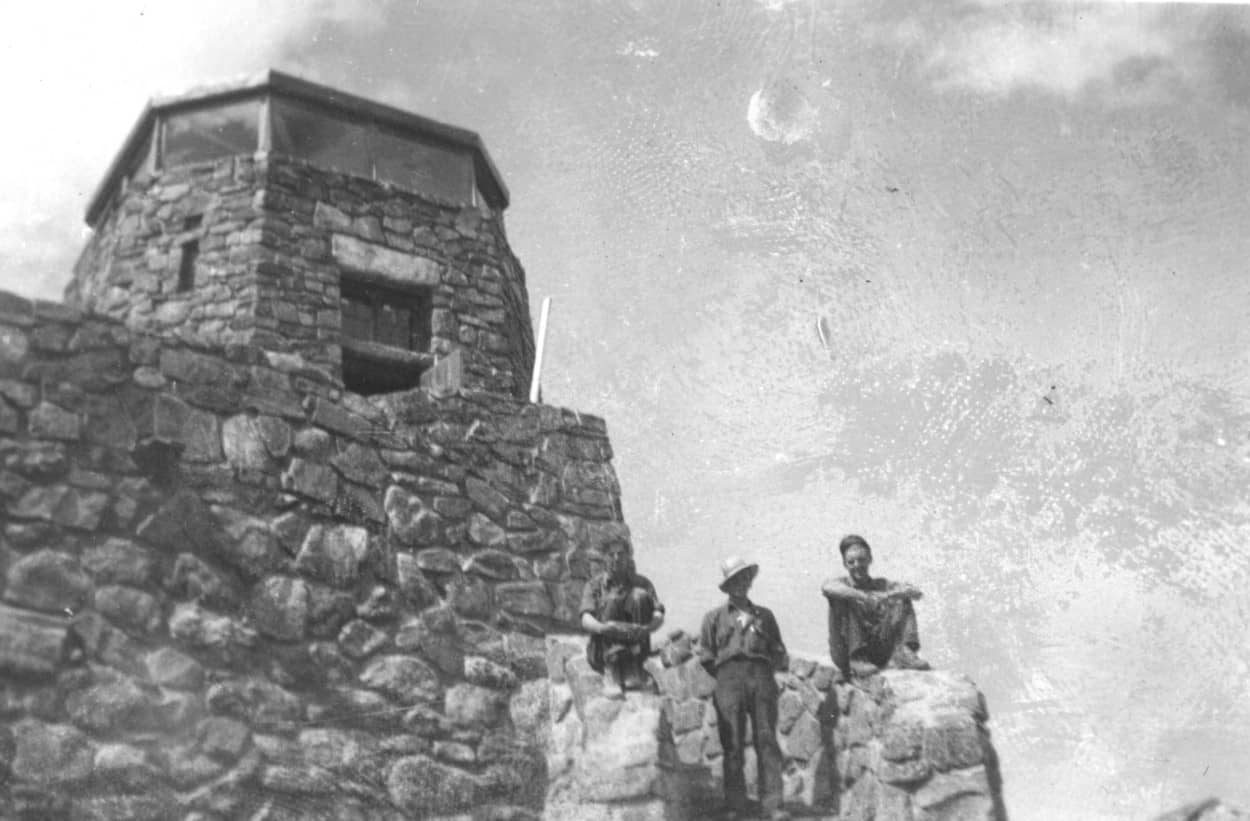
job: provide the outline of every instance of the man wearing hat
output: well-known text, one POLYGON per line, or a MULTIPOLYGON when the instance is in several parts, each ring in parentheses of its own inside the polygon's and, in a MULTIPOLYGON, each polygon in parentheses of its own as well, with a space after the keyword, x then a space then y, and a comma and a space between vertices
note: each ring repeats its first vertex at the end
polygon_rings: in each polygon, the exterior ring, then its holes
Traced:
POLYGON ((822 593, 828 600, 829 649, 832 660, 842 675, 870 676, 883 667, 927 670, 930 665, 917 655, 920 646, 916 618, 912 602, 921 598, 921 591, 912 585, 871 577, 869 571, 872 561, 871 547, 861 536, 852 534, 842 538, 839 548, 848 577, 827 580, 822 586, 822 593))
POLYGON ((788 669, 788 655, 772 612, 751 602, 746 595, 758 572, 758 565, 734 556, 723 561, 720 589, 728 595, 727 602, 705 614, 701 630, 699 656, 702 666, 717 680, 713 699, 717 715, 719 736, 723 750, 723 782, 729 818, 741 818, 747 806, 743 767, 749 717, 758 766, 758 782, 761 807, 768 819, 784 819, 790 817, 782 809, 782 757, 776 734, 779 692, 773 672, 788 669))

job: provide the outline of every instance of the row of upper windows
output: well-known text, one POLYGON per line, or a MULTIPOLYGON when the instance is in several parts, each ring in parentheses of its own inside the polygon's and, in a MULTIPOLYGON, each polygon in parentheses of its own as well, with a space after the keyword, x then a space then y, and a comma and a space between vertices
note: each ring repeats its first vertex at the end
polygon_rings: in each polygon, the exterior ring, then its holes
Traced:
POLYGON ((461 205, 476 205, 486 203, 475 183, 473 156, 466 150, 433 144, 368 121, 358 121, 293 100, 272 96, 161 114, 155 128, 155 151, 151 150, 152 138, 142 156, 150 155, 151 168, 167 168, 266 150, 306 160, 318 166, 384 182, 461 205))

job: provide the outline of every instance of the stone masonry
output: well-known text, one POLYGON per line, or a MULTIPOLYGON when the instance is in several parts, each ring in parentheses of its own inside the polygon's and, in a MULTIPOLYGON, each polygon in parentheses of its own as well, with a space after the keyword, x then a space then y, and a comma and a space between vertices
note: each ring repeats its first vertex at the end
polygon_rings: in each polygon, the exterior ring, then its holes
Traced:
POLYGON ((439 358, 459 349, 465 360, 465 387, 525 397, 535 351, 523 270, 505 242, 502 212, 485 207, 461 207, 279 155, 246 155, 136 176, 105 216, 81 256, 66 295, 67 302, 90 313, 119 319, 132 328, 196 345, 218 347, 250 345, 304 359, 305 365, 341 386, 340 280, 343 270, 367 274, 378 281, 432 288, 433 305, 431 355, 439 358), (197 286, 185 292, 176 289, 181 247, 192 240, 199 244, 197 286))
MULTIPOLYGON (((778 732, 785 761, 784 790, 786 804, 797 816, 847 821, 1006 821, 998 764, 986 724, 988 717, 983 696, 968 679, 950 673, 888 670, 854 684, 836 681, 830 663, 794 656, 788 672, 776 674, 780 691, 778 732)), ((604 697, 602 678, 587 666, 582 636, 547 636, 547 665, 551 684, 548 818, 593 821, 677 821, 713 817, 721 799, 721 750, 711 698, 715 682, 698 664, 689 635, 678 630, 649 665, 660 694, 629 693, 625 700, 604 697)), ((755 758, 748 748, 745 772, 752 795, 755 789, 755 758)))
POLYGON ((343 392, 282 354, 245 346, 216 350, 142 333, 61 305, 0 295, 0 664, 0 818, 256 819, 309 818, 534 818, 544 802, 546 697, 544 633, 572 625, 583 582, 599 564, 599 549, 609 540, 628 538, 603 421, 554 407, 525 404, 500 393, 461 391, 441 398, 421 390, 367 398, 343 392))

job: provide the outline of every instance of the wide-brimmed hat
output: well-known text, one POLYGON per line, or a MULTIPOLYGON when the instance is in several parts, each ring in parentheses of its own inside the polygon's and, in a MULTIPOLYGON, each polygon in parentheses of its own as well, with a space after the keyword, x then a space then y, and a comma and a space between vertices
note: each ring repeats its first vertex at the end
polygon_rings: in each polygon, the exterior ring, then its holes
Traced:
POLYGON ((724 591, 728 582, 733 578, 743 573, 749 573, 752 578, 758 573, 759 567, 757 563, 749 563, 740 557, 736 556, 732 556, 725 559, 721 562, 721 570, 723 578, 719 586, 722 591, 724 591))

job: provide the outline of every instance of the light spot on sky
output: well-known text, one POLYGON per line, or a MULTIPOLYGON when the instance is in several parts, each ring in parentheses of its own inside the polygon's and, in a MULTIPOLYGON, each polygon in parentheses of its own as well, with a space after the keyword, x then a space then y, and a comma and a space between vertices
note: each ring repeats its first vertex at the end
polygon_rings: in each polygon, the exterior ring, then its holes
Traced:
POLYGON ((807 98, 797 84, 790 80, 783 79, 772 82, 756 91, 751 97, 748 105, 747 120, 753 133, 762 139, 789 145, 810 138, 818 122, 819 111, 807 98))

